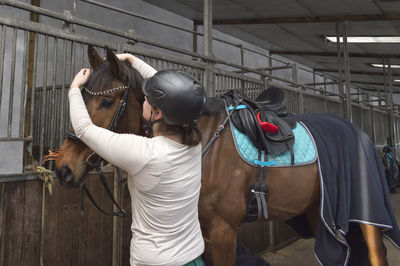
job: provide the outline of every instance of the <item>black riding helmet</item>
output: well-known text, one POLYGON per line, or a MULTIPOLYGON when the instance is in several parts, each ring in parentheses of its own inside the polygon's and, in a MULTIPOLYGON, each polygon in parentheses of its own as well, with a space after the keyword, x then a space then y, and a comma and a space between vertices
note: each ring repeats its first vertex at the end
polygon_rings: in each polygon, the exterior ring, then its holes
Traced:
POLYGON ((142 86, 142 90, 148 101, 151 106, 160 108, 163 112, 164 122, 169 125, 178 125, 193 124, 196 119, 202 114, 203 109, 206 99, 205 89, 196 78, 189 74, 181 71, 176 71, 168 70, 166 71, 160 71, 150 78, 143 81, 142 86))

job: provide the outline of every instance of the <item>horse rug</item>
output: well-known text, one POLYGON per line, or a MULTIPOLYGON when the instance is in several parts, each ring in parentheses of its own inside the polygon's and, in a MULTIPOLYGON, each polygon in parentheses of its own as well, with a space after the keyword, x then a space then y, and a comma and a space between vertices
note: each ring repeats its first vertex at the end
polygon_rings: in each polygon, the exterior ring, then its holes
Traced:
POLYGON ((350 257, 350 249, 347 239, 349 228, 354 223, 361 223, 373 225, 382 229, 383 234, 400 250, 400 232, 392 210, 390 198, 383 165, 380 156, 373 143, 365 132, 350 122, 332 115, 314 113, 297 116, 299 120, 306 126, 312 135, 317 147, 320 188, 321 193, 320 202, 320 223, 317 230, 315 244, 315 254, 322 265, 347 265, 350 257))

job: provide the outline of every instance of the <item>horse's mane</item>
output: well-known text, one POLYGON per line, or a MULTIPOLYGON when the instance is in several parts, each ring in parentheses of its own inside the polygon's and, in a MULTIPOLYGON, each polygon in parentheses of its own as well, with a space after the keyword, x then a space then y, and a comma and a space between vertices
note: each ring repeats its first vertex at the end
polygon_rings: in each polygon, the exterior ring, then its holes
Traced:
MULTIPOLYGON (((108 66, 107 62, 104 62, 98 66, 93 72, 90 76, 85 86, 92 92, 98 92, 106 90, 106 86, 110 84, 116 78, 112 72, 110 67, 108 66)), ((132 67, 132 65, 125 61, 123 61, 127 70, 132 74, 128 75, 131 79, 130 82, 133 86, 132 87, 140 89, 143 78, 137 70, 132 67)), ((86 93, 83 93, 84 100, 89 99, 90 95, 86 93)))
POLYGON ((206 103, 204 107, 203 114, 208 115, 210 115, 218 113, 225 110, 225 105, 223 99, 218 97, 207 97, 206 103))

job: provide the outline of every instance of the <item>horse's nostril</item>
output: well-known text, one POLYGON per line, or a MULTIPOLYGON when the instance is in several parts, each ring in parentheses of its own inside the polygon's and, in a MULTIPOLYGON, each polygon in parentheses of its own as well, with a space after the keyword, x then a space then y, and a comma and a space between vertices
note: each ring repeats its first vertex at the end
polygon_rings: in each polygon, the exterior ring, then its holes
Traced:
POLYGON ((62 183, 67 185, 72 182, 73 182, 74 178, 74 175, 71 169, 67 166, 64 166, 56 169, 56 174, 58 178, 59 178, 62 183))

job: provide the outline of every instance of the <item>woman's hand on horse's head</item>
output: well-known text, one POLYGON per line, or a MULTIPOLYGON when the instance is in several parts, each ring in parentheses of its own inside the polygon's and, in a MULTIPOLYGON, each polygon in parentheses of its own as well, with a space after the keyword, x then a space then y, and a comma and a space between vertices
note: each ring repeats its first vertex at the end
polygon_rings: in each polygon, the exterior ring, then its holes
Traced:
POLYGON ((86 83, 90 75, 90 69, 88 68, 82 68, 75 76, 70 86, 70 88, 78 88, 86 83))
POLYGON ((136 58, 136 57, 131 54, 127 53, 122 53, 124 54, 119 54, 115 55, 117 56, 119 60, 123 61, 127 61, 131 64, 133 64, 133 63, 136 58))

